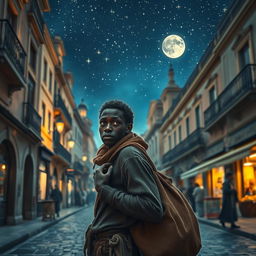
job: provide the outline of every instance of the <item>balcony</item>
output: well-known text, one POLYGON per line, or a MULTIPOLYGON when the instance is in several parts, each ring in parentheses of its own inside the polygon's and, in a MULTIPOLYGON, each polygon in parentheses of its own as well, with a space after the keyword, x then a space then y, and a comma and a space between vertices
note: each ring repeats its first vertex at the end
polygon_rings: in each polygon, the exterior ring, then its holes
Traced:
POLYGON ((8 20, 0 19, 0 69, 5 75, 7 79, 8 83, 8 90, 9 96, 15 91, 20 89, 25 86, 26 82, 25 75, 25 70, 26 54, 15 32, 10 24, 8 20))
POLYGON ((28 127, 29 128, 33 130, 36 135, 40 137, 41 127, 41 118, 40 116, 34 108, 30 103, 24 103, 24 122, 28 127))
POLYGON ((38 36, 40 38, 41 42, 43 42, 44 28, 44 20, 37 0, 32 0, 31 3, 31 5, 28 14, 29 21, 30 21, 33 28, 35 32, 38 36))
POLYGON ((175 147, 167 152, 163 155, 162 162, 163 166, 165 166, 170 163, 173 163, 178 160, 193 152, 197 149, 203 147, 205 143, 204 140, 203 129, 199 128, 192 133, 185 139, 182 141, 175 147))
POLYGON ((71 154, 61 145, 59 141, 61 140, 59 140, 60 138, 58 132, 54 131, 54 150, 55 154, 59 156, 66 162, 70 165, 71 161, 71 154))
POLYGON ((247 65, 230 83, 218 97, 209 107, 204 113, 205 123, 205 128, 208 129, 222 118, 226 114, 240 102, 246 98, 250 94, 256 92, 256 81, 255 77, 256 73, 256 64, 252 65, 247 65))
POLYGON ((60 95, 58 94, 55 98, 54 104, 55 106, 55 111, 56 113, 61 115, 62 118, 69 128, 71 128, 72 124, 72 118, 67 109, 60 95))

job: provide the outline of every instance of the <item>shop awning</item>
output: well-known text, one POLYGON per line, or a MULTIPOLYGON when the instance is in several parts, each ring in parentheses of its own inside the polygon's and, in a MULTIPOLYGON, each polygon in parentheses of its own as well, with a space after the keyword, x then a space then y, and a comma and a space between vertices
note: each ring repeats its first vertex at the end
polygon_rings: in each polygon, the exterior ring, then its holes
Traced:
POLYGON ((197 166, 181 174, 181 179, 186 179, 195 176, 200 173, 202 173, 215 167, 217 167, 232 163, 233 162, 242 159, 247 156, 250 155, 251 149, 252 147, 256 145, 256 141, 254 141, 235 149, 230 151, 224 154, 213 159, 207 160, 209 161, 204 162, 197 166))

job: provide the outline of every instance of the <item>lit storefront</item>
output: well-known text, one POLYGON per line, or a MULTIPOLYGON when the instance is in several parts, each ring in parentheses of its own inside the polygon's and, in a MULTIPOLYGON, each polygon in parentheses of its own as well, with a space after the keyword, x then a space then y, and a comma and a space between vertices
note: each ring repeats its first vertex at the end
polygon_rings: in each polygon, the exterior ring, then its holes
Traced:
POLYGON ((186 172, 182 173, 181 180, 192 179, 201 186, 205 188, 205 198, 208 204, 212 204, 214 202, 215 206, 213 207, 216 214, 213 215, 209 214, 209 216, 216 216, 221 207, 222 193, 222 185, 225 179, 225 172, 232 171, 234 175, 234 185, 237 191, 241 213, 245 217, 256 217, 256 154, 253 149, 254 149, 255 142, 243 146, 237 149, 232 150, 214 159, 209 160, 186 172))

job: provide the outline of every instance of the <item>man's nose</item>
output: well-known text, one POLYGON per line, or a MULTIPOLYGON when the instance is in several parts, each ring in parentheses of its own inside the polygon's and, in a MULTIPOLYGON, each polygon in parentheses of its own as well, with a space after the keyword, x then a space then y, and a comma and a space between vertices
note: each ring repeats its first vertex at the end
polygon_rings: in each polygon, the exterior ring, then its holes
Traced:
POLYGON ((107 131, 111 131, 112 129, 112 127, 110 123, 108 123, 105 128, 104 130, 107 131))

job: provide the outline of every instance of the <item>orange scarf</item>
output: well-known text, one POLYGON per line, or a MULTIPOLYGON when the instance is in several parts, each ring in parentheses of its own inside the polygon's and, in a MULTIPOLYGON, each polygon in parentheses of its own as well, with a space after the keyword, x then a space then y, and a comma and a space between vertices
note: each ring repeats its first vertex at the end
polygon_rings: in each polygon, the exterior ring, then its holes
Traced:
POLYGON ((114 147, 109 148, 105 145, 102 145, 98 151, 96 156, 93 160, 94 164, 101 165, 105 163, 111 162, 117 153, 122 149, 128 146, 134 146, 140 149, 141 149, 145 154, 148 147, 147 143, 144 140, 144 139, 134 133, 130 133, 124 137, 117 143, 113 146, 114 147))

